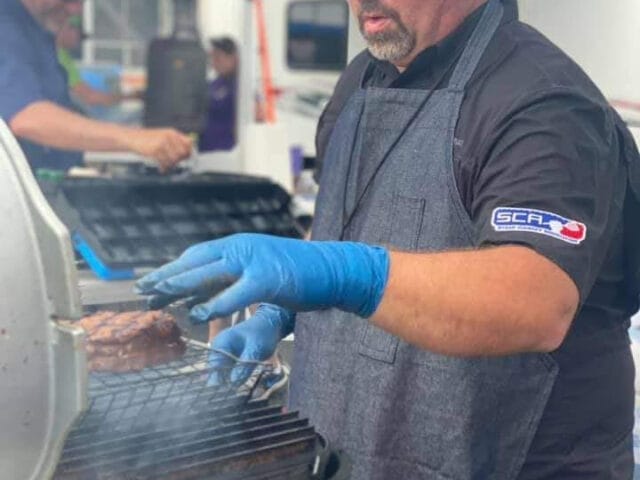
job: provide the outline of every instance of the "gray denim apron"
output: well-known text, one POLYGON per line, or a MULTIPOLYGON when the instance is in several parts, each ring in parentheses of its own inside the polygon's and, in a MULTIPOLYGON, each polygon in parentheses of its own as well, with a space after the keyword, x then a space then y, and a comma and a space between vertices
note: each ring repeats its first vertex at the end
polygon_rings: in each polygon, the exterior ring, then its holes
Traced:
MULTIPOLYGON (((557 375, 557 366, 550 356, 533 354, 498 358, 454 358, 437 355, 415 347, 379 329, 360 317, 335 310, 298 314, 291 396, 291 408, 300 409, 336 448, 344 449, 354 462, 353 480, 481 479, 511 480, 518 476, 557 375)), ((327 151, 313 231, 314 240, 344 239, 386 245, 407 251, 438 251, 475 247, 473 228, 457 192, 452 163, 454 136, 465 87, 501 21, 504 8, 499 0, 491 0, 453 73, 448 88, 434 91, 364 88, 352 96, 337 122, 327 151), (343 223, 359 202, 356 213, 345 232, 343 223), (364 187, 373 178, 370 189, 363 196, 364 187), (419 106, 431 94, 424 109, 419 106)))

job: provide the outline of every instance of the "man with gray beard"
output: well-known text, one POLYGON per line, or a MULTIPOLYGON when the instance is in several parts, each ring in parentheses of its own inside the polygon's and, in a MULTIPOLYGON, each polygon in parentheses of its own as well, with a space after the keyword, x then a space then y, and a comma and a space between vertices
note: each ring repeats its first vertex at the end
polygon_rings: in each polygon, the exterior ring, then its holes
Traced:
MULTIPOLYGON (((348 0, 370 47, 347 67, 317 130, 323 168, 311 242, 243 234, 195 246, 177 260, 138 282, 141 292, 180 296, 209 291, 213 299, 192 309, 193 321, 202 322, 228 314, 254 302, 264 302, 250 319, 218 336, 213 346, 245 361, 262 361, 272 354, 281 338, 295 330, 295 352, 291 382, 291 408, 300 409, 329 441, 352 457, 354 480, 435 480, 632 479, 633 470, 632 439, 634 392, 634 371, 627 332, 630 315, 637 311, 640 279, 639 229, 640 157, 625 126, 581 68, 538 32, 518 20, 515 4, 508 0, 348 0), (213 286, 238 280, 221 293, 213 286)), ((214 352, 211 366, 228 364, 227 357, 214 352)), ((250 368, 234 369, 233 379, 240 381, 250 368)))

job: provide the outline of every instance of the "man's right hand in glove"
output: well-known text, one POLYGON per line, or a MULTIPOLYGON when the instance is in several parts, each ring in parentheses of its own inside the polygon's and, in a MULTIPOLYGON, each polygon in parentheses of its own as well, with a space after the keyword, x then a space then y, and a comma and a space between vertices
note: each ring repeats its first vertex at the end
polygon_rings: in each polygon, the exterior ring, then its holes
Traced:
POLYGON ((208 296, 210 300, 191 309, 191 319, 196 323, 204 323, 214 318, 224 317, 251 305, 262 302, 276 304, 294 311, 310 311, 335 308, 368 318, 377 310, 387 282, 389 266, 389 254, 386 249, 355 242, 325 242, 305 241, 258 234, 238 234, 191 247, 176 260, 145 276, 135 284, 141 295, 159 296, 171 299, 208 296))

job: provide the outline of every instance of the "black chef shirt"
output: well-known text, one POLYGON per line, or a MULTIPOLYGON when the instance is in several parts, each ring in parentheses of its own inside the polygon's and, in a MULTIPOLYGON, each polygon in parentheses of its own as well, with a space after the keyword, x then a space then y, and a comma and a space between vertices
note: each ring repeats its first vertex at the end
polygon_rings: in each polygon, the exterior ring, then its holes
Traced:
MULTIPOLYGON (((561 370, 526 464, 558 469, 558 479, 569 472, 567 464, 578 461, 581 455, 613 445, 633 426, 633 366, 628 349, 627 329, 630 315, 637 309, 637 296, 629 295, 625 286, 622 215, 627 183, 626 160, 637 153, 622 122, 584 72, 565 54, 534 29, 518 21, 515 3, 505 0, 505 16, 467 88, 455 137, 453 166, 459 194, 476 229, 477 246, 509 244, 527 245, 555 263, 573 279, 580 293, 580 308, 564 346, 553 355, 561 370), (497 232, 491 221, 493 210, 502 207, 533 209, 552 213, 587 225, 586 238, 578 246, 547 235, 523 231, 497 232)), ((344 73, 319 123, 317 138, 319 168, 333 128, 343 106, 357 88, 433 89, 447 83, 450 67, 462 52, 482 13, 483 6, 446 39, 421 53, 401 75, 392 64, 374 59, 367 51, 357 56, 344 73)))

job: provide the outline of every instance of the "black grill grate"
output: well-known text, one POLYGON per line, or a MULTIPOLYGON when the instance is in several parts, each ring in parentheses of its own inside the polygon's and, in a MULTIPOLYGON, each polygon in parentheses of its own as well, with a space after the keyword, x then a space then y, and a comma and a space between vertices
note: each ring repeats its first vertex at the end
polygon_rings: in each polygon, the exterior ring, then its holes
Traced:
MULTIPOLYGON (((281 187, 264 179, 238 176, 218 175, 214 177, 197 177, 179 180, 157 179, 69 179, 51 186, 43 181, 43 188, 51 205, 73 235, 77 243, 80 239, 86 244, 82 252, 89 264, 95 261, 94 255, 107 269, 116 270, 158 266, 176 258, 191 245, 237 233, 250 232, 300 238, 303 233, 290 212, 290 197, 281 187)), ((99 277, 102 271, 95 271, 99 277)))
MULTIPOLYGON (((310 479, 317 449, 317 437, 313 428, 295 412, 283 413, 281 407, 269 405, 265 400, 253 400, 259 377, 255 377, 248 386, 239 387, 227 382, 218 387, 207 386, 207 380, 212 372, 207 366, 208 349, 189 341, 187 353, 181 361, 128 374, 97 373, 91 375, 89 392, 90 406, 68 437, 54 479, 76 480, 172 479, 191 480, 279 479, 310 479)), ((227 376, 229 372, 216 370, 216 374, 227 376)))

